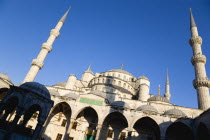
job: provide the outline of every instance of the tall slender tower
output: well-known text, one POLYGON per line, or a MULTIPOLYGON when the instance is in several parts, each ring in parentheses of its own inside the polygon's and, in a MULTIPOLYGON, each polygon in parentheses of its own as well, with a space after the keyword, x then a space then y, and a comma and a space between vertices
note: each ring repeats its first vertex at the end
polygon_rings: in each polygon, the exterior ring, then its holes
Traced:
POLYGON ((191 38, 189 41, 189 42, 192 47, 193 52, 193 56, 191 59, 192 65, 194 66, 195 74, 195 80, 193 80, 193 83, 194 87, 197 91, 198 104, 198 108, 204 110, 208 109, 210 106, 210 98, 209 94, 210 82, 206 74, 205 63, 206 65, 206 59, 205 55, 202 54, 201 46, 202 42, 202 38, 198 35, 198 30, 196 25, 194 19, 191 9, 190 10, 190 22, 191 38))
POLYGON ((36 59, 33 59, 32 61, 32 65, 30 69, 23 82, 23 83, 28 82, 34 81, 35 78, 38 72, 44 65, 44 61, 48 53, 52 50, 52 46, 55 40, 60 34, 59 32, 65 21, 70 9, 67 10, 67 11, 59 21, 54 29, 51 30, 50 35, 48 39, 45 43, 42 44, 42 48, 39 54, 36 59))
POLYGON ((164 97, 166 97, 169 101, 171 96, 170 91, 170 86, 169 81, 168 70, 166 70, 166 78, 165 91, 164 97))

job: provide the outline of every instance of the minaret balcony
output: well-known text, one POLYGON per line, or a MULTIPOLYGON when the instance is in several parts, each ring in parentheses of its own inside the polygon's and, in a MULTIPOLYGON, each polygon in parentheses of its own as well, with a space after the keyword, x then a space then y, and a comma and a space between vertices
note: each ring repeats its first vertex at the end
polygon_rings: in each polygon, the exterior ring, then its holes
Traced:
POLYGON ((53 28, 50 32, 50 35, 54 35, 56 38, 60 35, 59 31, 58 31, 54 29, 53 28))
POLYGON ((193 85, 196 90, 198 87, 206 87, 210 88, 210 80, 206 77, 207 78, 197 79, 193 80, 193 85))
POLYGON ((202 38, 199 36, 195 36, 197 37, 193 37, 189 40, 189 44, 192 46, 194 46, 194 44, 202 44, 202 38))
POLYGON ((191 59, 192 66, 193 65, 195 65, 195 63, 204 63, 205 64, 206 63, 206 59, 205 55, 201 54, 198 54, 194 55, 191 59))
POLYGON ((52 46, 46 43, 43 43, 42 45, 42 49, 46 49, 49 53, 52 49, 52 46))
POLYGON ((37 59, 33 59, 32 61, 32 65, 38 66, 40 70, 44 65, 44 63, 37 59))

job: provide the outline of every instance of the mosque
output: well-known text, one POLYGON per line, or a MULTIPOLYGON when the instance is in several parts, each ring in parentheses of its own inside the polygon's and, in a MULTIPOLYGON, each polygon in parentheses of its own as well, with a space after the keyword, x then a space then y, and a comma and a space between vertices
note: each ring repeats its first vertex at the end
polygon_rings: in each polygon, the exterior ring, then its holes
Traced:
POLYGON ((19 85, 13 84, 10 78, 5 74, 0 74, 0 139, 5 140, 85 140, 210 140, 210 97, 209 95, 210 81, 207 76, 205 68, 206 58, 201 49, 202 39, 198 34, 198 30, 191 10, 190 15, 190 25, 191 37, 189 41, 192 48, 193 54, 191 61, 195 71, 195 80, 193 80, 193 85, 197 92, 198 105, 198 109, 190 108, 174 105, 170 101, 170 86, 168 73, 166 73, 165 93, 162 97, 159 90, 158 95, 150 95, 150 81, 146 76, 135 77, 130 73, 122 69, 114 69, 99 73, 94 73, 90 67, 84 72, 80 80, 73 73, 68 77, 66 81, 57 83, 52 86, 45 86, 34 81, 35 77, 44 65, 44 61, 48 53, 52 50, 52 46, 55 40, 60 35, 60 30, 64 24, 69 12, 69 9, 59 21, 54 29, 51 30, 48 40, 42 44, 42 48, 37 57, 32 61, 32 65, 24 80, 23 84, 19 85))

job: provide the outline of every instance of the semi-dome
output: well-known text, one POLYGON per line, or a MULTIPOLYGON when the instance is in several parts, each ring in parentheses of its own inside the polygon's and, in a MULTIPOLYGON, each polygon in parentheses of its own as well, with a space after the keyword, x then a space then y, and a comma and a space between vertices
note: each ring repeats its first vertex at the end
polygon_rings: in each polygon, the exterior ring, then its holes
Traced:
POLYGON ((146 76, 142 75, 144 76, 141 76, 137 79, 144 79, 149 81, 149 80, 146 76))
POLYGON ((18 87, 35 93, 45 97, 48 98, 50 98, 50 93, 47 88, 43 85, 39 83, 35 82, 27 82, 23 84, 18 87))
POLYGON ((125 74, 132 76, 134 76, 132 74, 124 70, 120 69, 115 69, 107 71, 110 72, 117 72, 125 74))
POLYGON ((10 82, 11 83, 12 82, 8 75, 0 73, 0 79, 6 80, 10 82))
POLYGON ((153 106, 149 105, 143 105, 139 107, 135 110, 137 111, 141 111, 147 113, 158 113, 158 112, 153 106))
POLYGON ((111 102, 111 106, 116 107, 118 107, 130 109, 130 106, 126 103, 123 101, 116 101, 112 103, 111 102))
POLYGON ((178 117, 186 117, 187 115, 183 112, 181 110, 175 109, 172 109, 168 110, 163 114, 166 115, 178 117))
POLYGON ((162 96, 158 95, 157 95, 155 96, 154 96, 148 99, 148 101, 158 101, 168 103, 170 103, 170 101, 166 98, 162 96))

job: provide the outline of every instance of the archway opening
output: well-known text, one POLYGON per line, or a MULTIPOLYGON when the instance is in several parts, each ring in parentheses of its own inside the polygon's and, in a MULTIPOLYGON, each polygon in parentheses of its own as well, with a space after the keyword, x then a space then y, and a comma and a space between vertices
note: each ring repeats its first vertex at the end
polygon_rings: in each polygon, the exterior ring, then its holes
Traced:
POLYGON ((45 124, 46 124, 44 130, 44 134, 43 132, 42 137, 46 140, 51 140, 55 138, 60 140, 65 139, 67 139, 68 135, 67 132, 71 121, 71 117, 72 113, 71 109, 68 103, 64 102, 61 102, 54 106, 45 124))
POLYGON ((136 137, 137 139, 144 140, 160 140, 160 129, 158 125, 154 120, 149 117, 144 117, 140 119, 134 124, 134 127, 133 127, 138 134, 138 135, 132 137, 136 137))
POLYGON ((73 122, 73 125, 71 129, 70 136, 72 138, 79 137, 79 139, 92 140, 96 139, 95 138, 96 132, 96 128, 98 124, 98 115, 96 111, 91 107, 87 107, 80 111, 76 118, 75 122, 73 122))
POLYGON ((176 122, 172 124, 167 128, 166 133, 166 140, 194 140, 193 132, 192 131, 188 126, 181 122, 176 122))
POLYGON ((197 129, 197 134, 198 140, 210 140, 210 135, 208 131, 208 129, 204 123, 200 123, 197 129))
POLYGON ((105 119, 102 125, 102 127, 99 138, 101 140, 111 139, 116 140, 121 139, 119 140, 124 140, 127 134, 127 132, 126 128, 128 127, 128 123, 127 120, 123 114, 119 112, 113 112, 109 114, 105 119))

